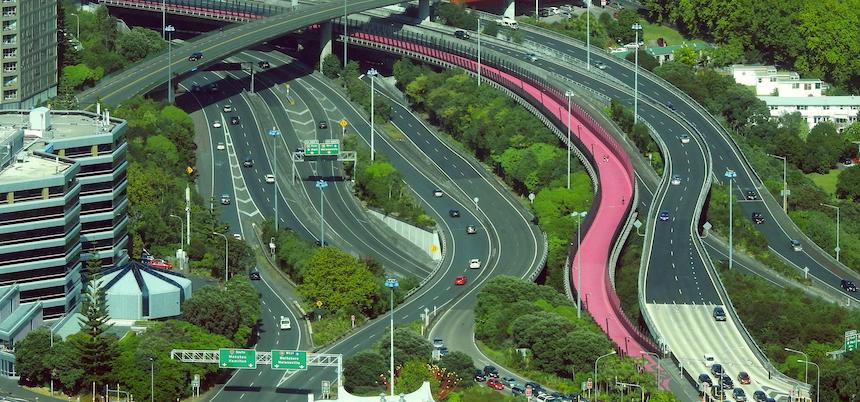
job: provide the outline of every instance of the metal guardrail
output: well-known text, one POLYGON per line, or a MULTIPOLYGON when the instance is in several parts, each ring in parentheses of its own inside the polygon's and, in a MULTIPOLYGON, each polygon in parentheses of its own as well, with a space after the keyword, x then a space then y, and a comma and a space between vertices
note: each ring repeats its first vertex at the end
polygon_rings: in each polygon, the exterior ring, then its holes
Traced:
POLYGON ((225 21, 249 21, 286 12, 287 8, 264 3, 250 2, 238 0, 117 0, 96 0, 101 4, 114 7, 156 11, 166 9, 168 13, 192 16, 225 21))

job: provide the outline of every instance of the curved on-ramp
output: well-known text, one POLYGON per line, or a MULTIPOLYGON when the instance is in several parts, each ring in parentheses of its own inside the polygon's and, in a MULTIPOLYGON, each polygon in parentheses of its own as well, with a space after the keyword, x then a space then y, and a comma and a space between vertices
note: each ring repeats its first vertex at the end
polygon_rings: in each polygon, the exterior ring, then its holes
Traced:
MULTIPOLYGON (((654 344, 642 334, 637 332, 621 310, 618 298, 611 286, 608 273, 611 251, 630 211, 634 190, 634 172, 629 158, 617 142, 580 108, 571 109, 571 141, 578 144, 582 150, 590 154, 592 162, 597 169, 600 185, 597 196, 598 202, 594 204, 586 221, 588 228, 582 240, 582 249, 571 258, 571 281, 580 289, 580 293, 588 297, 587 309, 616 345, 619 353, 640 357, 642 353, 655 350, 654 344), (576 268, 581 257, 582 263, 582 284, 576 282, 576 268)), ((480 66, 482 75, 507 87, 514 87, 540 105, 563 125, 567 124, 566 100, 560 90, 547 85, 533 83, 491 66, 484 64, 480 66)), ((360 32, 352 32, 349 38, 367 41, 404 50, 409 54, 417 54, 477 72, 477 63, 471 59, 409 41, 360 32)))

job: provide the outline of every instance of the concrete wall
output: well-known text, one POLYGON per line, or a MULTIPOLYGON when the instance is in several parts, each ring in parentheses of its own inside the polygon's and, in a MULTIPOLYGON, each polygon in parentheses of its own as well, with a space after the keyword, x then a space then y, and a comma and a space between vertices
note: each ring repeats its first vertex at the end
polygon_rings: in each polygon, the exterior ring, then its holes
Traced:
POLYGON ((403 238, 422 249, 425 252, 435 261, 441 260, 442 256, 441 241, 438 233, 425 230, 411 225, 391 217, 387 216, 372 210, 368 210, 369 214, 383 222, 403 238))

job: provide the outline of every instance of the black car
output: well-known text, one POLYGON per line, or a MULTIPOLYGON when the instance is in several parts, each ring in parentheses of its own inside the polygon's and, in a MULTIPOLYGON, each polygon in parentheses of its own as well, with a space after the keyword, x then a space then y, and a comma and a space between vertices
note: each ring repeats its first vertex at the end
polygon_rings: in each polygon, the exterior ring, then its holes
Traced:
POLYGON ((746 401, 746 396, 744 390, 740 388, 735 388, 733 391, 733 399, 737 402, 742 402, 746 401))
POLYGON ((261 280, 260 272, 255 268, 256 269, 251 270, 249 274, 249 279, 252 280, 261 280))
POLYGON ((721 383, 722 387, 726 389, 730 389, 734 387, 733 379, 729 376, 724 374, 721 378, 721 383))
POLYGON ((244 167, 253 167, 254 164, 253 159, 249 156, 244 159, 243 164, 244 167))
POLYGON ((723 308, 719 306, 718 306, 713 309, 713 316, 716 322, 717 321, 726 321, 726 316, 725 312, 723 308))
POLYGON ((327 122, 325 121, 320 121, 318 124, 318 128, 320 129, 324 129, 328 128, 327 122))
POLYGON ((764 218, 761 212, 752 212, 751 217, 752 221, 756 224, 763 224, 764 222, 764 218))
POLYGON ((240 124, 240 118, 237 116, 232 116, 230 119, 230 124, 232 125, 236 125, 240 124))
POLYGON ((203 53, 201 52, 194 52, 188 57, 188 61, 197 61, 202 59, 203 57, 203 53))
POLYGON ((750 190, 746 191, 746 199, 749 200, 757 200, 758 198, 758 194, 753 190, 750 190))
POLYGON ((706 373, 703 373, 698 376, 698 381, 700 384, 707 383, 711 385, 713 385, 711 377, 706 373))
POLYGON ((267 61, 259 61, 258 64, 259 68, 263 69, 267 69, 270 68, 270 63, 267 61))
POLYGON ((521 384, 515 384, 511 386, 511 391, 513 395, 523 395, 525 392, 525 387, 521 384))
POLYGON ((323 247, 328 245, 326 241, 320 242, 320 240, 315 240, 315 245, 318 247, 323 247))
POLYGON ((753 400, 757 402, 766 402, 768 398, 767 394, 764 391, 760 390, 756 390, 753 394, 753 400))
POLYGON ((481 369, 475 368, 474 371, 474 380, 477 382, 482 382, 486 381, 486 377, 481 369))
POLYGON ((493 366, 492 365, 488 365, 484 367, 484 371, 483 371, 485 375, 491 378, 497 378, 499 377, 497 369, 493 366))
POLYGON ((454 36, 459 39, 466 40, 470 39, 470 34, 469 36, 468 32, 462 30, 458 30, 454 32, 454 36))
POLYGON ((452 210, 449 210, 449 216, 453 218, 460 217, 460 214, 459 210, 454 209, 450 209, 452 210))
POLYGON ((673 111, 676 110, 675 107, 671 101, 667 101, 666 105, 668 109, 673 110, 673 111))
POLYGON ((711 367, 711 371, 713 375, 717 376, 721 376, 723 373, 723 367, 720 365, 722 364, 716 363, 718 364, 713 364, 711 367))
POLYGON ((841 286, 845 291, 852 292, 857 292, 857 288, 855 284, 851 281, 846 279, 842 279, 841 282, 841 286))

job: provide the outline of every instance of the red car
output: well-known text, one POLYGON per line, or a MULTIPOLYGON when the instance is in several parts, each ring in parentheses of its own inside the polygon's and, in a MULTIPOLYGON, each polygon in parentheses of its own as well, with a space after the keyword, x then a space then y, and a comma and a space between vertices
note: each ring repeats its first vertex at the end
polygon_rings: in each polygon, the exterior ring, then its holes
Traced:
POLYGON ((751 380, 749 374, 746 372, 740 372, 738 376, 738 381, 742 384, 750 384, 751 380))
POLYGON ((486 381, 486 385, 493 389, 498 390, 502 390, 504 389, 504 385, 496 378, 490 378, 486 381))
POLYGON ((154 259, 146 262, 146 264, 150 266, 155 268, 168 269, 172 269, 173 265, 166 261, 161 259, 154 259))
POLYGON ((467 281, 466 277, 464 276, 457 276, 455 279, 454 284, 457 285, 465 285, 467 281))

